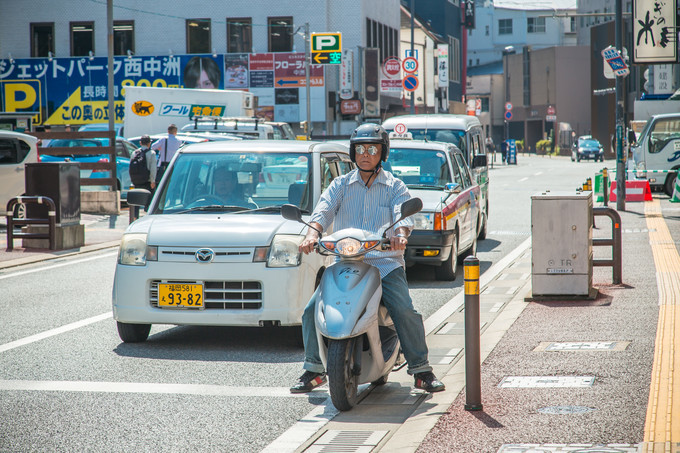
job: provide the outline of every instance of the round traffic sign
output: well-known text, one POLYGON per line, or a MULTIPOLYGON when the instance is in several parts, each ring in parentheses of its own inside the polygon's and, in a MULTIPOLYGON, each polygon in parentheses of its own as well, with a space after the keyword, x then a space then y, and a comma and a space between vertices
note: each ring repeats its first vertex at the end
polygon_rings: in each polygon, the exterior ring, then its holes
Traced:
POLYGON ((404 134, 406 131, 407 133, 407 128, 405 124, 401 123, 399 123, 395 125, 394 130, 397 134, 404 134))
POLYGON ((550 104, 547 108, 547 115, 555 115, 555 108, 551 105, 550 104))
POLYGON ((405 72, 410 74, 415 73, 418 69, 418 61, 413 57, 406 57, 402 62, 402 68, 405 72))
POLYGON ((386 77, 391 78, 395 77, 400 73, 401 65, 398 58, 390 57, 384 61, 382 70, 386 77))
POLYGON ((513 106, 510 102, 506 102, 505 105, 505 109, 508 111, 512 110, 513 106))
POLYGON ((513 115, 511 110, 507 110, 504 115, 504 116, 506 120, 510 120, 511 119, 513 115))
POLYGON ((409 75, 403 78, 403 86, 406 91, 414 91, 418 88, 419 82, 418 78, 413 75, 409 75))

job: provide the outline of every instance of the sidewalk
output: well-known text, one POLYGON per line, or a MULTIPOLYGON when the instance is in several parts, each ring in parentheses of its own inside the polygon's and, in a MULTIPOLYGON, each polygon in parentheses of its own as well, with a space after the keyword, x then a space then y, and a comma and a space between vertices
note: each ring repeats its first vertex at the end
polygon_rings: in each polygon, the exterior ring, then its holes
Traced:
POLYGON ((61 257, 69 255, 118 246, 122 235, 128 225, 129 215, 127 209, 121 211, 121 215, 103 215, 81 214, 81 222, 85 227, 85 243, 83 247, 67 250, 59 250, 53 251, 48 249, 22 248, 22 238, 14 238, 13 251, 7 252, 7 240, 6 219, 2 217, 0 225, 0 269, 12 267, 61 257))

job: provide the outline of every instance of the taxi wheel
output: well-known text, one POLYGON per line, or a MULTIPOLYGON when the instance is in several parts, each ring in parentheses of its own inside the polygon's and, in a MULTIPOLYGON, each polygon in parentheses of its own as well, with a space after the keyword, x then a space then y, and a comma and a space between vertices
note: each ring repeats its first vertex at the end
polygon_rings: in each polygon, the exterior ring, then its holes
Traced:
POLYGON ((128 343, 133 343, 144 342, 148 338, 151 326, 151 324, 132 324, 117 322, 117 327, 119 336, 123 342, 128 343))
POLYGON ((455 233, 453 237, 452 245, 448 259, 439 266, 435 268, 435 276, 437 280, 444 281, 451 281, 455 280, 457 271, 458 259, 458 242, 457 233, 455 233))
POLYGON ((464 264, 465 259, 470 256, 476 256, 477 254, 477 249, 478 241, 476 237, 473 239, 473 243, 470 246, 464 253, 460 255, 459 260, 460 265, 464 264))
POLYGON ((487 238, 488 228, 488 207, 485 215, 484 213, 480 215, 480 222, 482 222, 482 225, 480 230, 479 231, 478 236, 478 240, 484 240, 487 238))

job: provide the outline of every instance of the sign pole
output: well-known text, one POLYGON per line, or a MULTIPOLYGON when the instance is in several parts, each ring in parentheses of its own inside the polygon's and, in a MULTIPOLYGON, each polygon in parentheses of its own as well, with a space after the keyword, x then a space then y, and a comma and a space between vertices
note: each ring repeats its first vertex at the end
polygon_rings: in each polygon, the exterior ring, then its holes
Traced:
MULTIPOLYGON (((622 97, 623 84, 622 77, 617 76, 615 82, 615 134, 616 139, 617 173, 616 177, 617 187, 617 211, 625 211, 625 184, 626 176, 625 159, 622 141, 623 137, 623 95, 622 97)), ((616 0, 615 7, 615 48, 620 52, 622 45, 622 0, 616 0)))
MULTIPOLYGON (((415 4, 415 0, 410 0, 411 24, 411 55, 409 56, 415 57, 414 46, 414 26, 415 4)), ((412 90, 410 100, 410 114, 415 114, 415 99, 414 92, 412 90)))
POLYGON ((311 104, 310 99, 310 66, 311 62, 310 43, 309 24, 307 21, 305 24, 304 40, 305 38, 305 58, 306 96, 306 139, 309 140, 311 139, 311 131, 312 127, 311 122, 311 115, 310 108, 311 104))

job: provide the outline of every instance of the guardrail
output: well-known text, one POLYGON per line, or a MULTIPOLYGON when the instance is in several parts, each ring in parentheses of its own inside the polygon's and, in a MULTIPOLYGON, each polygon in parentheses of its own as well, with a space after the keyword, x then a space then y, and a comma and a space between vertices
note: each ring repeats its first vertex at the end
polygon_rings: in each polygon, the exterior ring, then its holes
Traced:
POLYGON ((43 196, 21 196, 10 199, 7 205, 6 217, 7 219, 7 251, 13 251, 13 239, 18 238, 49 239, 49 250, 56 250, 56 206, 54 202, 51 198, 43 196), (30 218, 14 218, 14 207, 19 204, 26 204, 28 203, 46 204, 48 207, 48 219, 30 218), (49 225, 48 233, 38 233, 14 232, 14 226, 28 226, 31 225, 49 225))
POLYGON ((618 284, 622 283, 622 259, 621 218, 619 213, 614 209, 607 207, 593 207, 593 216, 608 216, 612 221, 612 238, 593 238, 592 243, 593 246, 612 246, 612 259, 593 259, 593 266, 611 266, 613 273, 613 283, 618 284))

